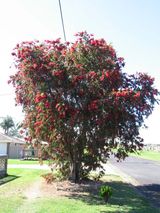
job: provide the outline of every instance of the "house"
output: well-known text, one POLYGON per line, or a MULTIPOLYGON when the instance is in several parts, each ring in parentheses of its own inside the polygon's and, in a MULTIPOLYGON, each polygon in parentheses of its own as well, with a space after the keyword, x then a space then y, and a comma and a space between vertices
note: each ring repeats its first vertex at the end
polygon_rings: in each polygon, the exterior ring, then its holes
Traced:
POLYGON ((12 158, 16 159, 17 158, 21 158, 22 156, 23 151, 25 146, 25 141, 22 140, 17 138, 10 137, 1 133, 0 134, 0 155, 8 155, 8 158, 12 158))
MULTIPOLYGON (((9 159, 18 159, 22 158, 25 159, 40 158, 41 156, 41 152, 40 148, 31 146, 31 145, 28 146, 25 141, 21 139, 8 136, 4 134, 0 133, 0 155, 7 155, 9 159)), ((46 145, 49 143, 42 141, 41 144, 46 145)))
POLYGON ((33 159, 31 158, 39 159, 37 158, 41 159, 42 158, 42 154, 41 150, 40 146, 41 148, 41 145, 46 146, 48 145, 48 142, 43 141, 39 142, 39 145, 38 146, 34 146, 34 144, 36 140, 37 139, 33 139, 32 144, 32 145, 27 146, 27 144, 24 148, 23 153, 23 158, 26 159, 33 159))

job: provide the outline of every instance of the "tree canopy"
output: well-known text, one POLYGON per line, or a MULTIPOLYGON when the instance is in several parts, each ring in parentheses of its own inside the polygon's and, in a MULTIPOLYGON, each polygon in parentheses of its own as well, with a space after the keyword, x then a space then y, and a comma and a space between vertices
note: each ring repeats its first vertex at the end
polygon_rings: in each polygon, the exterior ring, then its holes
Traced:
MULTIPOLYGON (((4 134, 11 136, 14 136, 19 138, 23 136, 20 134, 20 129, 22 125, 23 124, 17 123, 16 124, 11 116, 7 116, 3 118, 3 120, 0 124, 1 128, 4 130, 4 134)), ((23 131, 22 129, 21 131, 23 131)))
POLYGON ((2 123, 1 121, 0 125, 4 131, 5 134, 8 135, 10 130, 11 130, 11 127, 12 129, 15 125, 13 120, 11 116, 6 116, 5 118, 4 116, 2 123))
POLYGON ((14 85, 16 93, 16 102, 22 105, 25 113, 25 122, 24 126, 28 131, 28 135, 26 139, 30 143, 40 144, 40 141, 47 141, 48 145, 42 148, 45 154, 51 158, 58 164, 61 171, 71 175, 76 182, 81 178, 87 176, 90 171, 102 166, 100 164, 106 162, 113 150, 115 155, 119 159, 124 159, 128 152, 133 152, 141 149, 143 140, 139 135, 139 129, 144 123, 144 119, 148 117, 152 112, 154 105, 157 100, 158 91, 154 87, 154 79, 145 73, 137 73, 133 75, 129 75, 121 70, 125 64, 123 57, 118 57, 113 47, 103 39, 97 39, 85 32, 76 34, 77 39, 74 43, 62 42, 58 39, 53 41, 47 40, 43 42, 37 41, 23 42, 15 47, 13 54, 17 73, 11 77, 10 81, 14 85))

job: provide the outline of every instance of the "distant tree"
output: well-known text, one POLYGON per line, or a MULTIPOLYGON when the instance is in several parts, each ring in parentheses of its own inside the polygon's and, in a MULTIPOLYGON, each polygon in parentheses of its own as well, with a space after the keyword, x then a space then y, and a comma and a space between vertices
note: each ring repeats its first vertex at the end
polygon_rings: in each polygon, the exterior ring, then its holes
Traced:
POLYGON ((22 126, 20 123, 15 123, 13 127, 9 130, 8 134, 9 136, 13 136, 18 138, 22 138, 22 134, 20 134, 21 131, 20 130, 22 126))
POLYGON ((9 130, 15 126, 14 122, 11 116, 6 116, 5 118, 4 116, 2 123, 1 121, 0 125, 4 131, 4 134, 9 135, 9 130))
POLYGON ((129 152, 135 152, 143 147, 143 140, 139 135, 139 129, 144 123, 144 119, 149 116, 152 112, 157 99, 158 92, 154 85, 154 79, 143 72, 132 75, 122 72, 124 64, 124 59, 117 56, 116 51, 103 39, 96 39, 85 32, 77 33, 78 39, 73 43, 61 43, 59 39, 52 41, 47 40, 42 43, 38 41, 28 42, 23 42, 17 45, 12 54, 15 58, 15 64, 18 72, 10 79, 16 90, 16 99, 17 103, 22 105, 25 113, 25 121, 24 125, 28 132, 27 140, 32 144, 33 141, 37 141, 37 145, 41 145, 41 141, 47 141, 48 145, 45 148, 45 153, 57 163, 62 173, 67 172, 76 183, 80 179, 87 176, 91 170, 101 167, 101 163, 105 163, 113 152, 118 159, 123 159, 127 156, 129 152))

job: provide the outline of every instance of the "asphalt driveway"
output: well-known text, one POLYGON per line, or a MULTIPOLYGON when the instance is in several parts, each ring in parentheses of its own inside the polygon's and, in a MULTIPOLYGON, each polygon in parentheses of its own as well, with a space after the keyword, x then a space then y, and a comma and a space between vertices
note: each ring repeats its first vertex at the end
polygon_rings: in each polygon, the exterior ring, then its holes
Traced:
POLYGON ((159 207, 160 207, 160 162, 148 160, 140 158, 134 157, 130 157, 125 160, 126 161, 120 162, 118 162, 113 158, 110 159, 110 163, 115 167, 135 180, 137 184, 136 188, 141 192, 155 205, 159 207))

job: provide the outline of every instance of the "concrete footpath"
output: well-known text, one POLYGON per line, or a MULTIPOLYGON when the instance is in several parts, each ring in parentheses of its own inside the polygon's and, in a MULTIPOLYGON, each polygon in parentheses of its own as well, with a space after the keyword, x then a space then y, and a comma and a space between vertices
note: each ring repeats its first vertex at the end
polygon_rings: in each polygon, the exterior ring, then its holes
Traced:
MULTIPOLYGON (((107 174, 111 174, 119 176, 121 176, 124 181, 128 183, 133 183, 131 184, 137 185, 136 181, 129 176, 124 173, 110 163, 106 163, 108 164, 104 164, 103 166, 105 170, 106 175, 107 174)), ((29 164, 10 164, 9 163, 8 168, 15 168, 30 169, 35 169, 50 170, 50 167, 49 166, 45 164, 45 165, 29 164)))
POLYGON ((50 170, 50 167, 47 165, 43 165, 29 164, 12 164, 8 165, 8 168, 15 168, 30 169, 39 169, 46 170, 50 170))
MULTIPOLYGON (((8 168, 15 168, 30 169, 39 169, 46 170, 50 170, 50 167, 49 166, 45 164, 46 165, 32 164, 10 164, 9 163, 8 168)), ((118 169, 109 163, 107 164, 102 165, 104 166, 105 172, 107 174, 120 175, 120 171, 118 171, 118 169)))

